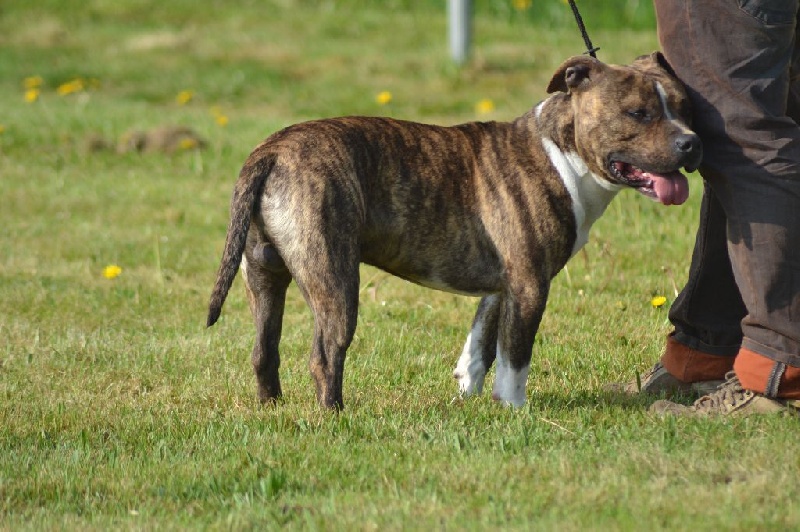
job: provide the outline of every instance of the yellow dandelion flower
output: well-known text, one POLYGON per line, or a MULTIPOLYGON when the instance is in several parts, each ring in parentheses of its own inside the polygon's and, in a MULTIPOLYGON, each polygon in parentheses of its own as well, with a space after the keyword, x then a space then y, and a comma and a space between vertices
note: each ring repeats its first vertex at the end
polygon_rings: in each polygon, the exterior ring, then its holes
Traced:
POLYGON ((0 134, 4 133, 6 129, 5 125, 0 124, 0 134))
POLYGON ((521 11, 529 9, 532 5, 532 0, 512 0, 512 4, 515 10, 521 11))
POLYGON ((667 302, 667 298, 664 296, 656 296, 651 299, 651 304, 654 308, 658 308, 662 306, 667 302))
POLYGON ((180 105, 184 105, 188 103, 193 99, 194 95, 193 91, 189 90, 182 90, 177 94, 176 98, 176 102, 180 105))
POLYGON ((105 267, 102 272, 103 277, 107 279, 113 279, 119 276, 122 272, 122 268, 116 264, 112 264, 105 267))
POLYGON ((198 147, 198 141, 194 138, 187 137, 180 140, 179 145, 180 149, 185 150, 190 150, 198 147))
POLYGON ((41 91, 37 88, 30 88, 25 91, 24 98, 27 103, 35 103, 38 99, 41 91))
POLYGON ((477 114, 489 114, 495 110, 495 105, 491 99, 483 99, 477 102, 475 106, 475 110, 477 114))
POLYGON ((41 87, 43 83, 43 78, 40 76, 28 76, 23 81, 23 85, 25 89, 37 89, 41 87))
POLYGON ((220 127, 224 127, 228 124, 229 120, 228 116, 223 113, 222 109, 219 105, 215 105, 209 108, 210 114, 214 117, 215 121, 220 127))
POLYGON ((62 84, 56 90, 59 95, 64 96, 75 93, 83 91, 85 86, 83 79, 77 78, 62 84))
POLYGON ((386 105, 392 101, 392 93, 388 91, 381 91, 376 95, 375 100, 379 105, 386 105))

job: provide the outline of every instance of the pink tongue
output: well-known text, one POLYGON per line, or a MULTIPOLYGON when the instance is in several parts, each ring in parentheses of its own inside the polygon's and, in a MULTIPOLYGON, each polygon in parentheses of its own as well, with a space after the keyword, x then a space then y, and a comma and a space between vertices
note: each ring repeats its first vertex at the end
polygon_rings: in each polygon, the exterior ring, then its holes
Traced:
POLYGON ((682 204, 688 199, 689 193, 689 187, 687 178, 681 172, 677 171, 669 174, 665 174, 645 173, 646 176, 652 180, 653 188, 658 200, 665 205, 678 205, 682 204))

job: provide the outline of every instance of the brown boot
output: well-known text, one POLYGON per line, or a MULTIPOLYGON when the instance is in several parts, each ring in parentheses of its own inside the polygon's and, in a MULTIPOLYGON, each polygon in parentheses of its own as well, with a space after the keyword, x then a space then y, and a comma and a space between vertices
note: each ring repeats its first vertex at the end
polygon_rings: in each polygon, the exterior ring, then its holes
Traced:
POLYGON ((713 392, 724 380, 707 380, 688 383, 681 380, 669 373, 659 361, 648 372, 641 376, 637 374, 637 378, 626 383, 613 383, 605 387, 609 391, 633 395, 641 393, 655 395, 663 395, 669 397, 679 394, 688 396, 697 397, 713 392))
POLYGON ((679 342, 671 334, 667 336, 665 348, 660 360, 646 373, 627 383, 617 383, 606 386, 605 390, 619 393, 634 394, 642 393, 656 395, 665 395, 669 397, 680 394, 692 397, 699 397, 714 391, 723 382, 725 373, 732 369, 734 357, 713 355, 689 347, 679 342))

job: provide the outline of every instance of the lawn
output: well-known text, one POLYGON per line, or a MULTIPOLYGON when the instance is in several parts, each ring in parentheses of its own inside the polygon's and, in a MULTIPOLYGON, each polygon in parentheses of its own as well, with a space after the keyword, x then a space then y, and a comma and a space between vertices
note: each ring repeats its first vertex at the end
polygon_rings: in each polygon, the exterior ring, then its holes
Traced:
MULTIPOLYGON (((217 326, 204 329, 206 306, 224 240, 230 195, 238 170, 251 149, 270 133, 299 120, 348 114, 385 115, 442 124, 515 118, 546 96, 544 88, 560 62, 585 48, 563 1, 477 1, 471 61, 459 69, 448 58, 444 1, 268 0, 209 1, 90 0, 86 2, 6 0, 0 8, 0 490, 0 530, 208 529, 539 529, 710 529, 765 530, 800 528, 795 488, 800 471, 797 421, 779 417, 716 420, 660 419, 647 413, 648 400, 604 393, 603 383, 630 379, 657 360, 668 328, 667 313, 688 268, 702 185, 699 176, 691 176, 692 195, 686 206, 665 208, 632 192, 622 192, 593 230, 591 241, 556 279, 534 350, 526 407, 514 410, 496 404, 486 395, 460 400, 451 375, 478 300, 419 288, 374 269, 363 268, 359 325, 345 371, 345 411, 336 416, 317 407, 308 365, 312 318, 296 288, 290 287, 282 348, 283 401, 275 407, 259 407, 249 360, 253 329, 241 281, 237 280, 217 326), (207 143, 178 142, 170 152, 117 150, 132 134, 164 126, 188 126, 207 143)), ((601 60, 623 64, 658 47, 648 1, 578 2, 601 60)))

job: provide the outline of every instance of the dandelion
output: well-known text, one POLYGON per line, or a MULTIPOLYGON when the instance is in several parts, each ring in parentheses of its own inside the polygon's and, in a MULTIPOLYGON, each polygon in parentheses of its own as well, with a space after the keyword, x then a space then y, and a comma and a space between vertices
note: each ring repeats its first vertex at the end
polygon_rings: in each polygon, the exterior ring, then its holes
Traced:
POLYGON ((491 99, 482 99, 476 103, 475 108, 476 113, 483 115, 491 113, 495 110, 495 105, 491 99))
POLYGON ((122 268, 116 264, 112 264, 105 267, 102 272, 103 277, 107 279, 114 279, 119 276, 122 272, 122 268))
POLYGON ((532 0, 512 0, 512 4, 514 8, 518 11, 523 11, 529 9, 532 5, 532 0))
POLYGON ((651 304, 654 308, 658 308, 662 306, 667 302, 667 298, 664 296, 656 296, 651 299, 651 304))
POLYGON ((23 81, 23 85, 25 89, 37 89, 41 87, 43 83, 43 77, 36 75, 38 76, 32 76, 26 77, 23 81))
POLYGON ((180 150, 190 150, 198 147, 199 144, 197 139, 189 137, 187 137, 180 140, 179 145, 180 150))
POLYGON ((6 129, 5 125, 0 124, 0 134, 4 133, 6 129))
POLYGON ((24 98, 27 103, 33 103, 37 101, 39 97, 40 93, 40 89, 36 88, 30 88, 25 91, 24 98))
POLYGON ((182 90, 177 94, 176 98, 176 102, 180 105, 185 105, 193 99, 194 95, 193 91, 189 90, 182 90))
POLYGON ((215 121, 218 126, 223 127, 227 126, 229 120, 228 116, 223 113, 221 107, 217 106, 212 106, 210 111, 213 116, 215 121))
POLYGON ((62 96, 64 96, 75 93, 83 91, 85 87, 84 80, 77 78, 62 84, 57 88, 57 93, 62 96))
POLYGON ((375 100, 379 105, 385 105, 391 102, 392 98, 391 92, 387 91, 381 91, 376 95, 375 100))

